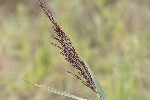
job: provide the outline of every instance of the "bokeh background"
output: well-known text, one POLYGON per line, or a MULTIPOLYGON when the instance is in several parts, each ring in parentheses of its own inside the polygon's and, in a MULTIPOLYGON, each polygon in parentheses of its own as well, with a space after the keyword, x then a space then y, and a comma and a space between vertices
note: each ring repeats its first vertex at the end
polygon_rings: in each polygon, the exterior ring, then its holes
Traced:
MULTIPOLYGON (((97 78, 103 87, 109 99, 110 100, 150 100, 150 49, 150 0, 42 0, 52 12, 56 20, 71 40, 76 49, 90 65, 97 78)), ((51 24, 39 6, 37 0, 0 0, 0 99, 3 100, 71 100, 71 99, 45 91, 26 83, 16 76, 21 75, 26 79, 32 82, 50 86, 88 99, 97 100, 95 93, 82 84, 81 84, 79 80, 66 72, 67 70, 75 72, 71 65, 66 61, 63 58, 60 54, 60 50, 50 44, 49 41, 53 41, 50 37, 51 34, 55 34, 51 28, 51 24)))

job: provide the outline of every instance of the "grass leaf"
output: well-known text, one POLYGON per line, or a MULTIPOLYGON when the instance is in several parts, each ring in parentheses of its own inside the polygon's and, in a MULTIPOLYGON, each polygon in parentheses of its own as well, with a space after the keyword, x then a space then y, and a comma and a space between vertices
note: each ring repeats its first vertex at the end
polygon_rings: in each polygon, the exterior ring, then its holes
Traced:
POLYGON ((88 99, 84 99, 71 94, 66 92, 62 91, 52 88, 51 88, 47 86, 39 85, 28 81, 22 77, 20 76, 18 76, 19 78, 28 83, 35 86, 50 92, 60 95, 68 97, 73 99, 80 100, 86 100, 88 99))
POLYGON ((108 99, 103 89, 100 84, 97 80, 91 69, 87 64, 85 61, 84 61, 86 65, 87 66, 93 80, 96 87, 96 88, 98 95, 101 99, 102 100, 108 100, 108 99))

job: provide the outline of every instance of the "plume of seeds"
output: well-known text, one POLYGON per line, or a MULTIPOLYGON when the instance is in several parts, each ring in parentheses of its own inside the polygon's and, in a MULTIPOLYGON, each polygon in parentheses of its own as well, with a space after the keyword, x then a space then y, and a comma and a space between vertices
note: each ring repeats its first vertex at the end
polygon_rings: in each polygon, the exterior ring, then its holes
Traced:
POLYGON ((95 92, 97 92, 95 85, 91 76, 85 63, 84 62, 79 56, 72 45, 72 44, 70 40, 62 30, 54 19, 53 16, 49 10, 45 7, 41 1, 42 0, 39 0, 39 3, 41 7, 51 22, 53 26, 52 27, 54 30, 56 34, 56 36, 52 35, 52 38, 56 40, 60 43, 61 46, 58 46, 58 45, 51 42, 51 44, 57 47, 62 50, 60 54, 62 54, 65 58, 73 67, 77 69, 79 74, 80 74, 82 78, 81 78, 78 76, 68 71, 68 73, 72 74, 73 75, 79 79, 83 84, 90 88, 95 92))

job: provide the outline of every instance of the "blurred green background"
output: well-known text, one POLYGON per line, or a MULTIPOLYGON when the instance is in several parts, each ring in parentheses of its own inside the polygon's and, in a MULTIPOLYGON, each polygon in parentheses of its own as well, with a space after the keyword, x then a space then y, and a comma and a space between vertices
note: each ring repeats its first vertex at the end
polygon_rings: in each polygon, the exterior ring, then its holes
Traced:
MULTIPOLYGON (((77 50, 89 64, 103 87, 109 99, 110 100, 150 100, 150 58, 150 1, 148 0, 42 0, 53 13, 54 17, 62 28, 70 38, 77 50)), ((72 99, 53 94, 28 84, 16 77, 21 74, 26 79, 32 82, 50 86, 88 99, 97 100, 97 96, 77 79, 66 72, 68 70, 73 72, 75 71, 69 63, 62 58, 64 57, 60 55, 60 50, 50 44, 49 41, 53 41, 50 37, 51 34, 55 34, 51 28, 51 24, 39 6, 37 0, 0 0, 0 99, 3 100, 70 100, 72 99)))

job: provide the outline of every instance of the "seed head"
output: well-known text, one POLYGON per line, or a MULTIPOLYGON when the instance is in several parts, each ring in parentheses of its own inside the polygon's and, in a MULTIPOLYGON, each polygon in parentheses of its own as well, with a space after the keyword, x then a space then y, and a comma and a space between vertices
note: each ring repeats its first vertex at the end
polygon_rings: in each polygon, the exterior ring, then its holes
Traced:
POLYGON ((51 42, 51 44, 57 47, 62 50, 60 54, 62 54, 67 61, 75 68, 79 71, 78 72, 83 79, 82 79, 78 76, 74 74, 73 73, 68 71, 68 73, 72 74, 73 75, 79 79, 83 84, 90 88, 95 92, 97 92, 96 89, 95 85, 91 76, 87 67, 85 63, 79 56, 75 50, 70 40, 62 30, 54 19, 53 15, 51 13, 43 4, 40 0, 39 1, 39 3, 41 7, 51 22, 53 26, 52 27, 54 30, 56 34, 56 36, 52 35, 52 38, 57 41, 59 42, 60 46, 51 42))

